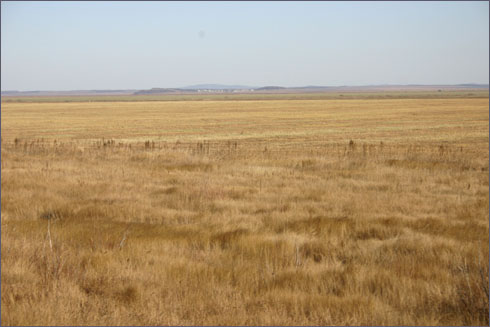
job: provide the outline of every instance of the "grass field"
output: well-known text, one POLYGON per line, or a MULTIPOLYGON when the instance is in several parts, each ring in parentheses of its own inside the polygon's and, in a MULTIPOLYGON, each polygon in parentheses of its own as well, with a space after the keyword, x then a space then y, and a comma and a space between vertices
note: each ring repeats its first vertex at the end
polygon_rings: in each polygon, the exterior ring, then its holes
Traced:
POLYGON ((290 91, 282 93, 263 93, 259 92, 236 94, 183 94, 139 95, 104 95, 82 96, 6 96, 2 98, 2 103, 57 103, 86 102, 128 102, 151 101, 227 101, 264 100, 314 100, 347 99, 435 99, 458 98, 489 98, 489 90, 473 89, 475 90, 446 90, 439 92, 429 90, 421 91, 373 91, 355 92, 351 91, 339 92, 327 92, 293 93, 290 91))
POLYGON ((489 99, 480 97, 441 97, 436 94, 432 97, 359 97, 350 99, 309 97, 272 99, 250 98, 164 101, 64 102, 2 102, 1 191, 1 325, 410 325, 488 325, 489 207, 489 99))

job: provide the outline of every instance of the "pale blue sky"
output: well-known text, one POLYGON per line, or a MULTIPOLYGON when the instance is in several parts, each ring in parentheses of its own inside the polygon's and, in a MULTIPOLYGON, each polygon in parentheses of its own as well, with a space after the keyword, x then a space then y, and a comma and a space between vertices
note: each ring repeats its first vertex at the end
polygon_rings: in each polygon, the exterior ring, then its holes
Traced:
POLYGON ((452 84, 489 82, 489 2, 208 2, 3 2, 1 6, 1 90, 142 89, 156 87, 178 87, 204 83, 237 84, 256 86, 273 85, 289 86, 320 85, 330 86, 380 84, 452 84))

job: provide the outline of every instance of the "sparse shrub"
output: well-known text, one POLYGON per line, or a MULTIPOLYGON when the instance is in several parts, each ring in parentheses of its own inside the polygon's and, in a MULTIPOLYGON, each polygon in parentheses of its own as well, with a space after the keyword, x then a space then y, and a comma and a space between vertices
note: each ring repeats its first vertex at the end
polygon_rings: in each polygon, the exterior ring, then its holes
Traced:
POLYGON ((316 241, 317 242, 308 242, 301 245, 300 250, 300 251, 302 255, 305 259, 311 259, 315 262, 318 263, 322 262, 327 255, 328 253, 324 244, 320 242, 316 241))
POLYGON ((73 211, 67 208, 63 207, 60 208, 50 209, 42 211, 39 215, 39 218, 45 220, 51 220, 51 221, 64 219, 69 217, 73 215, 73 211))
POLYGON ((489 277, 488 261, 483 262, 480 257, 480 262, 470 265, 465 261, 458 268, 460 275, 456 285, 457 301, 457 308, 463 316, 465 325, 489 325, 489 277))
POLYGON ((115 297, 120 301, 126 304, 130 304, 135 301, 138 295, 137 289, 133 286, 126 286, 121 289, 123 290, 117 291, 115 293, 115 297))
POLYGON ((174 194, 178 192, 179 188, 175 186, 170 187, 166 188, 163 192, 165 194, 174 194))
POLYGON ((211 237, 211 244, 217 244, 222 250, 227 249, 231 247, 231 244, 239 238, 248 234, 248 230, 241 228, 235 230, 219 233, 211 237))

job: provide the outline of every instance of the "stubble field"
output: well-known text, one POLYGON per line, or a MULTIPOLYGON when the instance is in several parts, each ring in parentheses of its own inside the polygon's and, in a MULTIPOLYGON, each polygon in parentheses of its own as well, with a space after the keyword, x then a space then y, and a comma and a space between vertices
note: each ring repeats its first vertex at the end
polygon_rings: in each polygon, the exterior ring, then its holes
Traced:
POLYGON ((124 102, 2 103, 1 190, 1 325, 462 325, 488 325, 489 207, 489 99, 485 98, 446 98, 286 99, 124 102))

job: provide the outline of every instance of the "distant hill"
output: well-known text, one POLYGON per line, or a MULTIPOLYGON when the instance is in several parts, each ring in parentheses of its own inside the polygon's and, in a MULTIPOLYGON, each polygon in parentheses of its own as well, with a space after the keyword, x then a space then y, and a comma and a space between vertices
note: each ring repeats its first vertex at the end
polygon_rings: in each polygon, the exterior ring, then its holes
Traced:
POLYGON ((179 88, 154 88, 147 90, 140 90, 133 93, 133 94, 138 95, 174 94, 191 93, 199 93, 202 91, 214 93, 215 92, 219 93, 224 92, 232 92, 236 90, 253 90, 253 88, 248 86, 238 85, 232 85, 210 84, 200 84, 198 85, 187 86, 179 88))
POLYGON ((232 85, 212 84, 197 84, 199 85, 194 85, 182 87, 181 89, 185 89, 200 90, 198 89, 205 90, 203 89, 210 90, 223 90, 244 89, 254 89, 254 87, 247 86, 241 85, 232 85))
POLYGON ((173 88, 151 88, 153 89, 145 90, 140 90, 133 93, 135 95, 142 95, 161 94, 172 94, 187 93, 191 93, 196 92, 198 91, 193 89, 173 88))
POLYGON ((487 89, 489 88, 489 84, 473 84, 469 83, 471 84, 460 84, 455 86, 458 86, 472 88, 480 88, 484 89, 487 88, 487 89))
POLYGON ((1 91, 2 96, 22 97, 23 96, 80 96, 103 95, 146 95, 169 94, 185 94, 206 93, 211 94, 216 93, 247 93, 251 92, 268 93, 307 93, 330 92, 369 92, 392 91, 433 91, 482 90, 489 89, 489 84, 485 84, 467 83, 468 84, 446 85, 419 85, 415 84, 407 85, 395 85, 385 84, 381 85, 347 86, 314 86, 288 87, 274 86, 254 87, 239 85, 203 84, 188 86, 177 88, 155 88, 143 90, 82 90, 60 91, 21 91, 11 90, 1 91))
POLYGON ((257 88, 254 90, 259 91, 263 91, 276 90, 280 90, 287 89, 286 87, 274 86, 267 86, 263 87, 257 88))

